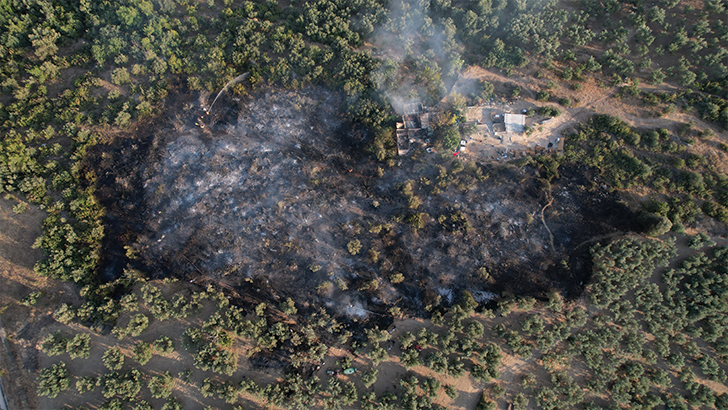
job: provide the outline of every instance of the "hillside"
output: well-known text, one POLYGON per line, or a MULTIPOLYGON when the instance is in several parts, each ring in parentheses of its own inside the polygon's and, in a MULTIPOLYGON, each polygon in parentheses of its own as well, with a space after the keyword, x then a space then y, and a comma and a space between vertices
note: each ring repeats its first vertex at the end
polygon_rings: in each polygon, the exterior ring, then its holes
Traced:
POLYGON ((293 1, 137 0, 85 2, 8 0, 0 8, 0 193, 0 320, 2 389, 9 408, 138 409, 227 408, 508 409, 728 408, 725 261, 728 232, 728 5, 720 1, 415 1, 339 0, 293 1))

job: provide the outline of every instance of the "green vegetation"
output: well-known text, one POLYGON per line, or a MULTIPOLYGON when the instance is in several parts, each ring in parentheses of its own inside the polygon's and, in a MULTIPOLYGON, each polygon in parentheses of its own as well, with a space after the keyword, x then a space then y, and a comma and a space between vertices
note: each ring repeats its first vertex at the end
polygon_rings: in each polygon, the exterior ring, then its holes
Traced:
POLYGON ((69 373, 64 362, 52 365, 40 372, 37 391, 40 396, 47 396, 53 398, 69 387, 70 383, 69 373))
MULTIPOLYGON (((723 398, 700 379, 725 383, 728 345, 725 340, 726 291, 721 284, 728 281, 723 268, 728 262, 728 248, 717 246, 704 236, 678 238, 704 250, 681 259, 674 269, 662 269, 676 257, 675 239, 665 241, 635 237, 618 239, 591 246, 593 280, 587 289, 589 309, 564 300, 557 292, 551 292, 542 302, 530 297, 501 299, 498 306, 508 306, 509 316, 521 319, 504 321, 485 310, 481 312, 471 294, 465 291, 457 304, 448 309, 440 307, 432 309, 433 323, 397 337, 399 347, 390 351, 384 348, 392 337, 388 331, 376 328, 367 329, 364 346, 344 337, 345 345, 364 350, 370 367, 357 376, 366 389, 377 384, 380 364, 396 355, 403 366, 397 388, 392 395, 378 397, 334 376, 324 382, 315 376, 307 380, 291 372, 281 381, 265 386, 248 377, 236 384, 228 379, 206 378, 200 387, 204 397, 218 397, 233 405, 248 397, 277 406, 302 409, 317 405, 333 409, 359 403, 364 408, 373 408, 371 403, 420 408, 444 391, 446 397, 457 397, 457 391, 434 378, 419 375, 424 366, 449 379, 471 378, 485 388, 478 408, 490 408, 509 396, 517 409, 535 403, 543 409, 577 405, 592 409, 595 401, 606 400, 608 405, 629 407, 676 403, 722 403, 723 398), (519 376, 522 383, 505 386, 498 382, 502 371, 501 362, 506 355, 527 358, 538 354, 539 365, 528 369, 548 375, 548 383, 541 385, 528 373, 519 376), (577 377, 568 370, 576 366, 587 372, 577 377)), ((287 316, 304 325, 297 330, 267 315, 266 304, 251 307, 251 317, 210 287, 189 297, 199 305, 216 306, 216 310, 201 318, 203 325, 188 327, 182 342, 194 355, 195 372, 232 375, 239 359, 231 347, 238 343, 252 343, 255 352, 286 351, 295 366, 329 360, 319 335, 347 332, 323 309, 305 317, 292 312, 287 316)), ((119 348, 109 348, 104 354, 104 362, 112 371, 97 378, 89 375, 70 375, 63 362, 42 371, 38 393, 52 397, 67 389, 74 378, 79 395, 100 387, 105 398, 124 401, 138 398, 145 385, 153 398, 170 398, 177 380, 168 372, 157 373, 145 365, 153 353, 170 354, 175 346, 172 338, 166 335, 151 343, 135 340, 133 368, 120 373, 124 360, 119 348)), ((46 353, 64 350, 72 343, 60 333, 52 333, 43 342, 46 353)), ((164 286, 144 284, 139 287, 158 296, 140 309, 151 309, 163 299, 164 286)), ((344 356, 336 364, 340 370, 355 366, 351 357, 344 356)), ((79 334, 74 345, 88 339, 79 334)))
MULTIPOLYGON (((449 151, 428 168, 429 176, 408 175, 399 179, 386 206, 399 209, 391 221, 360 221, 369 228, 341 239, 358 271, 351 277, 316 278, 320 295, 353 289, 370 297, 378 290, 408 289, 410 279, 392 261, 406 258, 391 251, 398 230, 454 237, 464 244, 479 231, 477 221, 449 200, 433 211, 425 201, 454 185, 462 193, 515 164, 492 169, 474 161, 453 160, 451 154, 474 128, 463 126, 467 106, 498 97, 495 83, 475 80, 468 95, 446 94, 466 67, 497 68, 508 78, 515 74, 543 79, 535 89, 507 82, 505 97, 540 101, 528 114, 564 118, 581 105, 577 92, 591 86, 614 87, 614 98, 639 102, 653 117, 694 114, 715 127, 728 128, 728 7, 721 0, 687 4, 676 1, 626 3, 586 0, 575 7, 558 1, 398 2, 319 0, 306 2, 186 1, 72 2, 41 0, 6 2, 0 8, 0 84, 4 96, 0 109, 0 193, 8 194, 18 218, 32 209, 45 212, 41 235, 33 245, 46 255, 34 267, 35 274, 75 284, 84 302, 49 306, 60 330, 45 334, 39 344, 51 364, 38 372, 37 394, 55 399, 74 383, 81 403, 98 388, 107 402, 92 404, 98 409, 152 408, 141 396, 149 393, 165 410, 183 407, 171 393, 184 379, 151 369, 148 363, 190 353, 200 392, 243 409, 251 399, 269 406, 296 408, 426 409, 456 398, 458 392, 446 383, 468 377, 481 389, 477 409, 495 409, 509 399, 517 410, 534 404, 542 408, 728 408, 728 394, 714 391, 711 383, 726 383, 728 358, 727 249, 698 230, 710 223, 728 223, 728 179, 718 158, 692 148, 695 142, 728 150, 712 130, 690 123, 635 128, 619 117, 598 114, 569 133, 563 157, 545 155, 521 159, 537 175, 545 193, 559 180, 559 166, 576 165, 588 170, 590 192, 639 192, 641 233, 591 244, 585 306, 566 298, 555 288, 529 299, 505 294, 486 308, 466 289, 454 305, 438 299, 417 313, 430 315, 430 320, 393 338, 385 329, 348 330, 333 313, 317 305, 281 298, 236 306, 212 286, 165 296, 169 288, 145 281, 155 273, 136 271, 131 263, 120 277, 108 281, 99 275, 103 242, 108 231, 96 190, 101 184, 89 161, 110 134, 128 135, 161 114, 171 95, 213 93, 244 72, 250 75, 227 91, 238 97, 268 87, 290 89, 324 85, 346 94, 346 117, 362 141, 362 150, 379 162, 378 177, 396 166, 393 95, 444 107, 431 121, 433 148, 449 151), (300 376, 329 358, 332 345, 356 353, 365 370, 347 379, 300 376), (294 369, 268 385, 252 377, 233 380, 243 360, 278 360, 294 369), (545 376, 542 385, 525 373, 521 385, 506 388, 499 380, 504 358, 531 361, 545 376), (395 388, 379 394, 372 390, 382 378, 378 367, 396 359, 401 363, 395 388), (78 362, 98 360, 93 349, 103 350, 104 374, 69 374, 78 362), (179 324, 180 334, 150 335, 149 326, 158 322, 179 324), (106 345, 95 343, 108 329, 117 340, 106 345), (690 251, 676 260, 677 242, 682 240, 690 251), (370 272, 355 265, 366 257, 375 265, 370 272)), ((18 299, 23 309, 45 309, 55 298, 27 289, 18 299)), ((473 257, 488 266, 464 272, 489 281, 499 273, 479 250, 473 257)), ((305 264, 314 275, 326 264, 315 259, 305 264)), ((407 309, 393 304, 382 315, 398 316, 407 309)), ((349 356, 338 359, 339 367, 355 366, 349 356)), ((128 248, 122 267, 133 260, 134 249, 128 248)))
POLYGON ((170 396, 172 392, 174 385, 174 380, 168 371, 165 373, 151 378, 148 384, 149 390, 151 391, 152 397, 157 398, 166 398, 170 396))

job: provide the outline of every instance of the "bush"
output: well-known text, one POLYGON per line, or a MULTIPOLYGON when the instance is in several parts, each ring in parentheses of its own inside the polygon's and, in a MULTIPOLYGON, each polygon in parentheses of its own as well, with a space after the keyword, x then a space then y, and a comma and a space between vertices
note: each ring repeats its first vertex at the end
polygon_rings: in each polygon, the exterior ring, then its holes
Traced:
POLYGON ((645 234, 649 236, 655 237, 660 236, 670 231, 672 227, 672 223, 667 216, 659 215, 648 213, 642 213, 640 217, 640 221, 643 227, 645 234))
POLYGON ((76 313, 73 307, 69 305, 64 303, 54 312, 53 316, 55 320, 63 324, 67 324, 73 321, 76 317, 76 313))
POLYGON ((163 405, 161 410, 184 410, 182 405, 181 404, 177 399, 173 398, 171 398, 163 405))
POLYGON ((347 248, 350 254, 353 255, 357 255, 360 251, 362 247, 361 242, 358 240, 352 240, 347 244, 347 248))
POLYGON ((495 403, 491 401, 490 400, 487 396, 487 392, 486 394, 485 390, 482 394, 480 399, 476 407, 476 410, 494 410, 497 408, 495 403))
POLYGON ((403 274, 398 272, 393 274, 389 277, 390 282, 394 284, 398 284, 404 282, 405 278, 403 274))
POLYGON ((174 351, 174 344, 172 339, 166 336, 162 336, 155 341, 153 346, 155 351, 160 354, 165 355, 171 355, 174 351))
POLYGON ((31 306, 35 305, 42 294, 40 291, 34 291, 29 294, 22 299, 21 303, 26 306, 31 306))
POLYGON ((695 249, 699 249, 707 246, 710 247, 714 246, 717 244, 711 240, 709 236, 701 232, 693 236, 689 237, 687 243, 690 248, 695 249))
POLYGON ((147 401, 143 400, 142 400, 138 402, 132 408, 132 410, 153 410, 153 408, 147 401))
POLYGON ((91 376, 80 377, 76 382, 76 388, 79 394, 82 394, 86 392, 94 390, 96 386, 97 382, 96 378, 91 376))
POLYGON ((374 366, 376 366, 382 361, 387 358, 388 355, 386 350, 383 348, 378 346, 370 351, 368 355, 372 360, 374 366))
POLYGON ((90 338, 89 334, 77 334, 72 340, 67 343, 66 350, 69 354, 72 359, 79 358, 88 358, 90 354, 90 338))
POLYGON ((366 371, 362 374, 361 379, 364 384, 367 388, 371 387, 376 381, 377 379, 378 371, 375 367, 366 371))
POLYGON ((280 307, 281 311, 288 316, 293 315, 297 313, 297 308, 295 307, 295 303, 291 298, 287 298, 285 301, 281 302, 280 307))
POLYGON ((557 291, 553 291, 548 293, 548 299, 547 308, 552 311, 557 313, 563 311, 563 299, 560 293, 556 292, 557 291))
POLYGON ((102 360, 104 364, 108 369, 113 370, 117 370, 121 369, 124 363, 124 356, 118 346, 109 349, 103 354, 102 360))
POLYGON ((141 389, 142 374, 136 369, 130 369, 126 374, 121 374, 116 371, 102 375, 98 383, 101 388, 102 386, 102 393, 105 398, 110 398, 118 395, 123 400, 132 401, 137 396, 141 389))
POLYGON ((70 383, 69 373, 64 362, 62 362, 41 370, 38 380, 39 381, 37 391, 40 396, 47 396, 51 398, 54 398, 63 391, 68 390, 70 383))
POLYGON ((139 341, 133 349, 133 358, 138 361, 141 365, 145 365, 151 358, 153 354, 152 346, 148 342, 139 341))
POLYGON ((128 83, 130 80, 130 76, 126 68, 121 67, 116 69, 111 72, 111 82, 116 85, 122 85, 128 83))
POLYGON ((168 371, 162 374, 151 378, 148 384, 148 387, 151 392, 153 398, 166 398, 170 396, 172 392, 174 385, 174 379, 168 371))
POLYGON ((411 349, 403 352, 400 359, 402 364, 407 368, 409 368, 420 365, 421 361, 419 359, 419 354, 415 349, 411 349))
POLYGON ((136 337, 142 334, 144 330, 148 329, 149 323, 149 319, 146 315, 142 314, 137 314, 131 318, 127 327, 127 332, 131 337, 136 337))
POLYGON ((515 410, 523 410, 527 408, 529 404, 529 400, 523 393, 519 393, 514 397, 513 401, 513 405, 515 410))
POLYGON ((470 314, 477 308, 478 304, 472 295, 469 291, 466 290, 461 293, 461 297, 459 303, 459 305, 466 314, 470 314))
POLYGON ((50 334, 45 337, 41 343, 41 348, 44 353, 50 356, 54 356, 59 355, 66 353, 68 341, 60 332, 55 332, 57 333, 50 334))
POLYGON ((561 113, 561 112, 558 108, 549 106, 543 106, 545 107, 540 107, 538 110, 539 115, 545 116, 548 117, 558 117, 561 113))
POLYGON ((98 410, 123 410, 124 408, 124 404, 120 399, 116 398, 115 398, 103 403, 100 407, 99 405, 98 410))

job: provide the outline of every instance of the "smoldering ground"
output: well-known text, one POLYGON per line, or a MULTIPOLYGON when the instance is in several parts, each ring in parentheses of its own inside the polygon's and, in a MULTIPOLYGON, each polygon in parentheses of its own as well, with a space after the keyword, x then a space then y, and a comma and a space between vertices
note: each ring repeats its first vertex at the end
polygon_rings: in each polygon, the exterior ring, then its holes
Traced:
POLYGON ((272 289, 280 295, 307 298, 322 281, 351 276, 355 264, 338 227, 365 213, 371 201, 361 182, 372 171, 361 163, 357 148, 363 134, 346 122, 341 95, 323 88, 310 88, 302 91, 267 90, 238 102, 224 95, 209 116, 204 115, 205 102, 181 95, 176 106, 168 109, 171 119, 136 131, 133 137, 119 138, 96 154, 93 161, 100 178, 100 195, 107 209, 106 277, 118 275, 124 266, 123 259, 155 276, 175 276, 193 280, 223 282, 232 287, 253 285, 272 289))
POLYGON ((366 133, 345 121, 343 96, 322 87, 295 91, 268 89, 236 101, 228 96, 221 97, 211 115, 201 118, 206 101, 181 93, 158 123, 141 124, 131 135, 114 138, 91 154, 91 164, 99 178, 98 194, 108 213, 103 275, 115 277, 128 265, 158 277, 172 276, 201 283, 211 282, 240 291, 254 291, 266 298, 292 297, 301 302, 318 298, 345 315, 360 316, 395 305, 416 314, 439 296, 445 301, 455 301, 460 291, 529 293, 538 296, 550 289, 577 289, 589 270, 573 261, 568 268, 557 265, 566 250, 596 235, 614 232, 625 211, 603 194, 596 203, 578 172, 562 172, 561 182, 553 184, 554 202, 545 213, 556 244, 552 248, 550 234, 541 222, 540 213, 547 201, 533 169, 472 164, 461 171, 450 170, 442 186, 442 161, 419 152, 412 158, 402 158, 400 167, 387 168, 362 153, 366 133), (413 209, 401 190, 408 180, 421 204, 413 209), (415 229, 406 220, 413 213, 422 214, 423 228, 415 229), (467 230, 452 215, 464 215, 468 222, 467 230))

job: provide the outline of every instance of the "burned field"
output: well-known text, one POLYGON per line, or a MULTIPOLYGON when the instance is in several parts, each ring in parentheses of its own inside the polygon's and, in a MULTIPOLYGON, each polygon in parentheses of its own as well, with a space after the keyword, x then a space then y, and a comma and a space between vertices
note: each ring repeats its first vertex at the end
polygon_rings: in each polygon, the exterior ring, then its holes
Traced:
POLYGON ((200 102, 180 97, 176 106, 168 109, 170 119, 137 131, 131 136, 114 138, 92 155, 91 165, 99 177, 99 193, 108 213, 104 276, 117 277, 127 265, 158 277, 171 276, 200 283, 215 283, 242 294, 253 291, 262 298, 292 297, 302 301, 318 298, 343 314, 361 316, 395 306, 414 314, 422 314, 425 306, 440 300, 445 304, 454 302, 465 288, 483 301, 501 292, 539 296, 556 289, 578 294, 588 272, 581 243, 603 234, 630 230, 631 213, 612 195, 591 188, 583 170, 565 169, 547 190, 534 166, 498 166, 433 158, 429 160, 403 159, 398 167, 385 167, 362 154, 366 134, 344 120, 342 96, 324 88, 311 88, 301 91, 269 89, 236 102, 225 96, 210 116, 203 116, 200 102))

